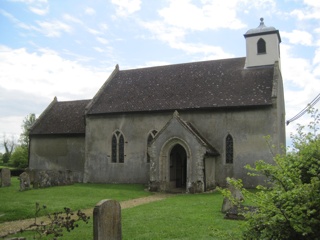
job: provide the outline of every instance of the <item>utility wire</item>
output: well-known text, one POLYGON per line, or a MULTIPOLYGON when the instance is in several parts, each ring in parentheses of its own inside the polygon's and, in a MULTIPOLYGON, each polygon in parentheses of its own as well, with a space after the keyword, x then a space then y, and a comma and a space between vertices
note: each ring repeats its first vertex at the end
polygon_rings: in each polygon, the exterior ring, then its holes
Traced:
POLYGON ((296 120, 302 116, 311 108, 320 100, 320 94, 318 94, 312 102, 311 102, 302 110, 295 116, 287 121, 286 120, 286 125, 290 125, 288 124, 296 120))

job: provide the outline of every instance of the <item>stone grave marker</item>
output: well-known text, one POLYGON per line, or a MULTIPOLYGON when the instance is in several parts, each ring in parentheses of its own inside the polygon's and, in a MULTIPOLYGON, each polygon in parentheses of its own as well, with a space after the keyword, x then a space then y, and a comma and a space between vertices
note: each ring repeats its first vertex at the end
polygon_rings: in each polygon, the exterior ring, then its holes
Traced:
POLYGON ((118 201, 112 200, 102 200, 94 207, 93 214, 93 224, 94 240, 122 240, 121 214, 121 207, 118 201))
POLYGON ((6 168, 2 168, 4 169, 1 169, 0 175, 1 187, 7 187, 11 185, 11 173, 10 169, 6 168))
POLYGON ((30 189, 30 178, 28 174, 29 173, 24 172, 23 173, 19 175, 20 185, 20 191, 22 191, 30 189))

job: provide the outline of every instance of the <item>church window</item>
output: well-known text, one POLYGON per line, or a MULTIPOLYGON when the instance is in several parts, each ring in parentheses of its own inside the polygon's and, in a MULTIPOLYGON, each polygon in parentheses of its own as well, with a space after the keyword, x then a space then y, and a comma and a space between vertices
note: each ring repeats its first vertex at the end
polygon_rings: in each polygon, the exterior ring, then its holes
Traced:
POLYGON ((117 162, 122 163, 124 163, 124 139, 123 134, 119 131, 118 130, 113 134, 112 139, 112 148, 111 161, 115 163, 117 162))
POLYGON ((264 39, 260 38, 257 43, 257 50, 258 54, 265 54, 266 52, 266 43, 264 39))
MULTIPOLYGON (((149 146, 150 143, 154 138, 157 133, 157 132, 158 131, 154 130, 150 132, 148 136, 147 142, 147 146, 149 146)), ((149 164, 150 160, 150 156, 147 152, 147 161, 149 164)))
POLYGON ((231 164, 233 163, 233 139, 231 135, 229 133, 228 136, 226 138, 226 163, 231 164))

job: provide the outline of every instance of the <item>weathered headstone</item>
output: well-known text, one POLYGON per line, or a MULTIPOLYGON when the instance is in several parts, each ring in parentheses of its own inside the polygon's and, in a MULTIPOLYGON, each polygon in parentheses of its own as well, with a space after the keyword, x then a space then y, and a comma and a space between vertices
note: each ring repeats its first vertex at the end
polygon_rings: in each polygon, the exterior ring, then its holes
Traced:
POLYGON ((94 240, 122 240, 121 214, 121 207, 118 201, 112 200, 102 200, 96 205, 93 211, 93 224, 94 240))
MULTIPOLYGON (((228 188, 231 194, 231 198, 232 197, 236 200, 240 202, 244 200, 244 197, 240 190, 236 188, 232 185, 228 183, 228 188)), ((234 206, 234 205, 230 199, 225 197, 223 200, 223 202, 221 212, 225 213, 234 206)))
POLYGON ((0 175, 1 187, 7 187, 11 185, 11 173, 10 169, 6 168, 2 168, 4 169, 1 169, 0 175))
POLYGON ((29 173, 24 172, 23 173, 19 175, 20 185, 20 191, 22 191, 30 189, 30 178, 28 174, 29 173))

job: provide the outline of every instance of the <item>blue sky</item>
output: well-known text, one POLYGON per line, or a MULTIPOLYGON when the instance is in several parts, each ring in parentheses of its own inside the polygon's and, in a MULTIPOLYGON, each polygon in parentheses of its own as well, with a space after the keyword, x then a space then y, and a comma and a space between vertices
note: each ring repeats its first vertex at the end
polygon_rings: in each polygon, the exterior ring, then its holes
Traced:
MULTIPOLYGON (((301 110, 320 93, 320 1, 310 0, 230 0, 226 1, 214 0, 94 0, 0 0, 0 134, 19 139, 23 119, 30 113, 34 113, 38 116, 57 95, 59 101, 67 100, 88 99, 92 98, 117 64, 123 69, 178 63, 245 56, 245 40, 243 35, 246 31, 259 25, 260 17, 264 17, 265 25, 279 29, 282 41, 281 46, 281 61, 285 92, 286 110, 286 119, 290 119, 301 110)), ((296 126, 293 122, 287 128, 287 135, 293 132, 296 126)), ((310 120, 305 116, 296 122, 305 123, 310 120)))

